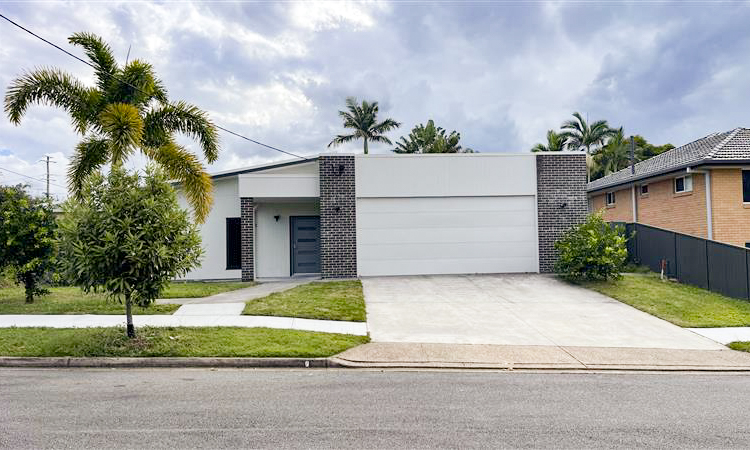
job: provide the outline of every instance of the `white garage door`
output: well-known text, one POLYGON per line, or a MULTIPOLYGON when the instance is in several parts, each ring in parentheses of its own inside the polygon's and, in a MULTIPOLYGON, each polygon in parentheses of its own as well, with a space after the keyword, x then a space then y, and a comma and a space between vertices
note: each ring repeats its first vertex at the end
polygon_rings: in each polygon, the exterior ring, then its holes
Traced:
POLYGON ((359 274, 363 276, 396 275, 481 273, 537 272, 538 264, 535 202, 533 196, 486 197, 357 198, 357 254, 359 274))

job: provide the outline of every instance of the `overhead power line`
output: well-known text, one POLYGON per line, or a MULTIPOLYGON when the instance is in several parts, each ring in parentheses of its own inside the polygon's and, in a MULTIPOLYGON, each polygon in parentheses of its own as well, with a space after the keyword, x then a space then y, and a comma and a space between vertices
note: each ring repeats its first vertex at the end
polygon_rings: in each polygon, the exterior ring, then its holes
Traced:
MULTIPOLYGON (((46 180, 33 177, 20 173, 1 167, 0 166, 0 170, 2 170, 13 174, 33 180, 40 182, 45 183, 48 181, 46 180)), ((53 183, 49 182, 49 184, 58 187, 65 189, 67 189, 66 187, 53 183)))
MULTIPOLYGON (((0 18, 2 18, 11 24, 69 56, 95 69, 99 69, 96 66, 52 42, 44 38, 0 13, 0 18)), ((305 160, 310 159, 278 148, 250 138, 239 133, 218 125, 214 124, 216 128, 235 136, 260 146, 288 155, 305 160)), ((121 78, 111 74, 107 73, 108 76, 144 94, 149 95, 149 93, 121 78)))

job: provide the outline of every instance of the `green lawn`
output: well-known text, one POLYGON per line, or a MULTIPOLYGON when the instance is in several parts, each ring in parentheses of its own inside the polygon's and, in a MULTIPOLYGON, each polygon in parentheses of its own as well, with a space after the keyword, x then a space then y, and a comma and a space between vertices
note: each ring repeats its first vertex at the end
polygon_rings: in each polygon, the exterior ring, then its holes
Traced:
POLYGON ((624 274, 622 280, 611 282, 596 282, 582 283, 583 286, 609 296, 643 311, 683 327, 713 327, 750 326, 750 302, 731 298, 696 287, 669 281, 662 281, 656 274, 624 274))
POLYGON ((364 298, 360 281, 341 281, 339 282, 314 282, 303 285, 281 292, 247 302, 243 314, 250 315, 260 315, 348 321, 366 321, 364 298))
POLYGON ((171 282, 160 297, 165 299, 174 298, 192 298, 209 296, 224 292, 250 287, 254 286, 257 283, 251 282, 241 282, 238 281, 234 282, 171 282))
MULTIPOLYGON (((86 294, 76 287, 50 287, 51 294, 35 297, 34 303, 26 305, 23 288, 0 288, 0 314, 125 314, 124 305, 119 303, 107 300, 103 294, 86 294)), ((153 304, 147 308, 133 307, 133 314, 171 314, 181 305, 159 305, 153 304)))
POLYGON ((733 342, 729 344, 728 343, 728 347, 734 350, 749 352, 750 352, 750 342, 746 341, 742 341, 738 342, 733 342))
MULTIPOLYGON (((124 305, 116 302, 108 301, 103 294, 86 294, 76 287, 51 287, 49 295, 36 297, 33 304, 26 304, 23 289, 19 287, 0 288, 0 314, 124 314, 124 305)), ((175 298, 202 297, 241 288, 253 286, 255 283, 243 282, 172 282, 162 294, 162 298, 175 298)), ((153 304, 147 308, 134 307, 133 314, 172 314, 180 305, 161 305, 153 304)))
POLYGON ((369 337, 303 331, 260 328, 207 327, 203 328, 159 328, 145 327, 136 329, 137 337, 132 340, 126 339, 124 327, 105 328, 61 329, 45 328, 10 328, 0 329, 0 356, 35 357, 69 356, 74 357, 149 357, 153 356, 184 357, 327 357, 341 352, 351 347, 368 342, 369 337))

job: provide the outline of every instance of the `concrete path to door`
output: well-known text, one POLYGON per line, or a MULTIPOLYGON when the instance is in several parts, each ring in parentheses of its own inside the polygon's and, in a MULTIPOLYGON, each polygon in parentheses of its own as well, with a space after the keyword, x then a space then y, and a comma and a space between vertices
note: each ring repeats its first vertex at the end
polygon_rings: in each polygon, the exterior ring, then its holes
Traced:
POLYGON ((362 279, 366 301, 368 324, 373 342, 460 344, 487 344, 525 346, 654 348, 669 349, 712 350, 727 349, 720 344, 686 329, 681 328, 598 293, 568 284, 549 276, 534 274, 379 277, 362 279))
POLYGON ((298 278, 296 279, 288 279, 277 281, 262 282, 250 287, 221 293, 206 297, 194 298, 180 298, 160 299, 156 300, 156 304, 181 304, 181 305, 194 304, 242 303, 269 295, 273 293, 287 290, 314 280, 313 278, 298 278))

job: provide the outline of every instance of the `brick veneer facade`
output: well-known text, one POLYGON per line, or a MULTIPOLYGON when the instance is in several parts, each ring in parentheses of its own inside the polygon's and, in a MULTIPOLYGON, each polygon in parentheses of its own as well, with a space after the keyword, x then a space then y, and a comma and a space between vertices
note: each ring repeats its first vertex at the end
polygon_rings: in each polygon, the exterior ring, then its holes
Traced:
POLYGON ((241 247, 242 251, 241 264, 241 277, 242 281, 254 281, 254 275, 254 209, 255 205, 252 197, 240 197, 241 215, 241 247))
POLYGON ((355 162, 355 157, 351 155, 321 155, 319 159, 320 209, 320 234, 321 274, 322 278, 352 278, 357 277, 356 232, 355 162))
POLYGON ((557 253, 554 248, 554 242, 560 238, 564 232, 574 225, 582 223, 586 217, 588 209, 586 193, 586 159, 584 154, 538 154, 537 159, 537 196, 539 251, 539 264, 540 272, 545 273, 552 272, 557 257, 557 253))
POLYGON ((750 205, 743 203, 743 194, 742 173, 741 169, 716 169, 711 171, 712 216, 713 236, 715 240, 740 246, 745 246, 750 240, 750 205))

